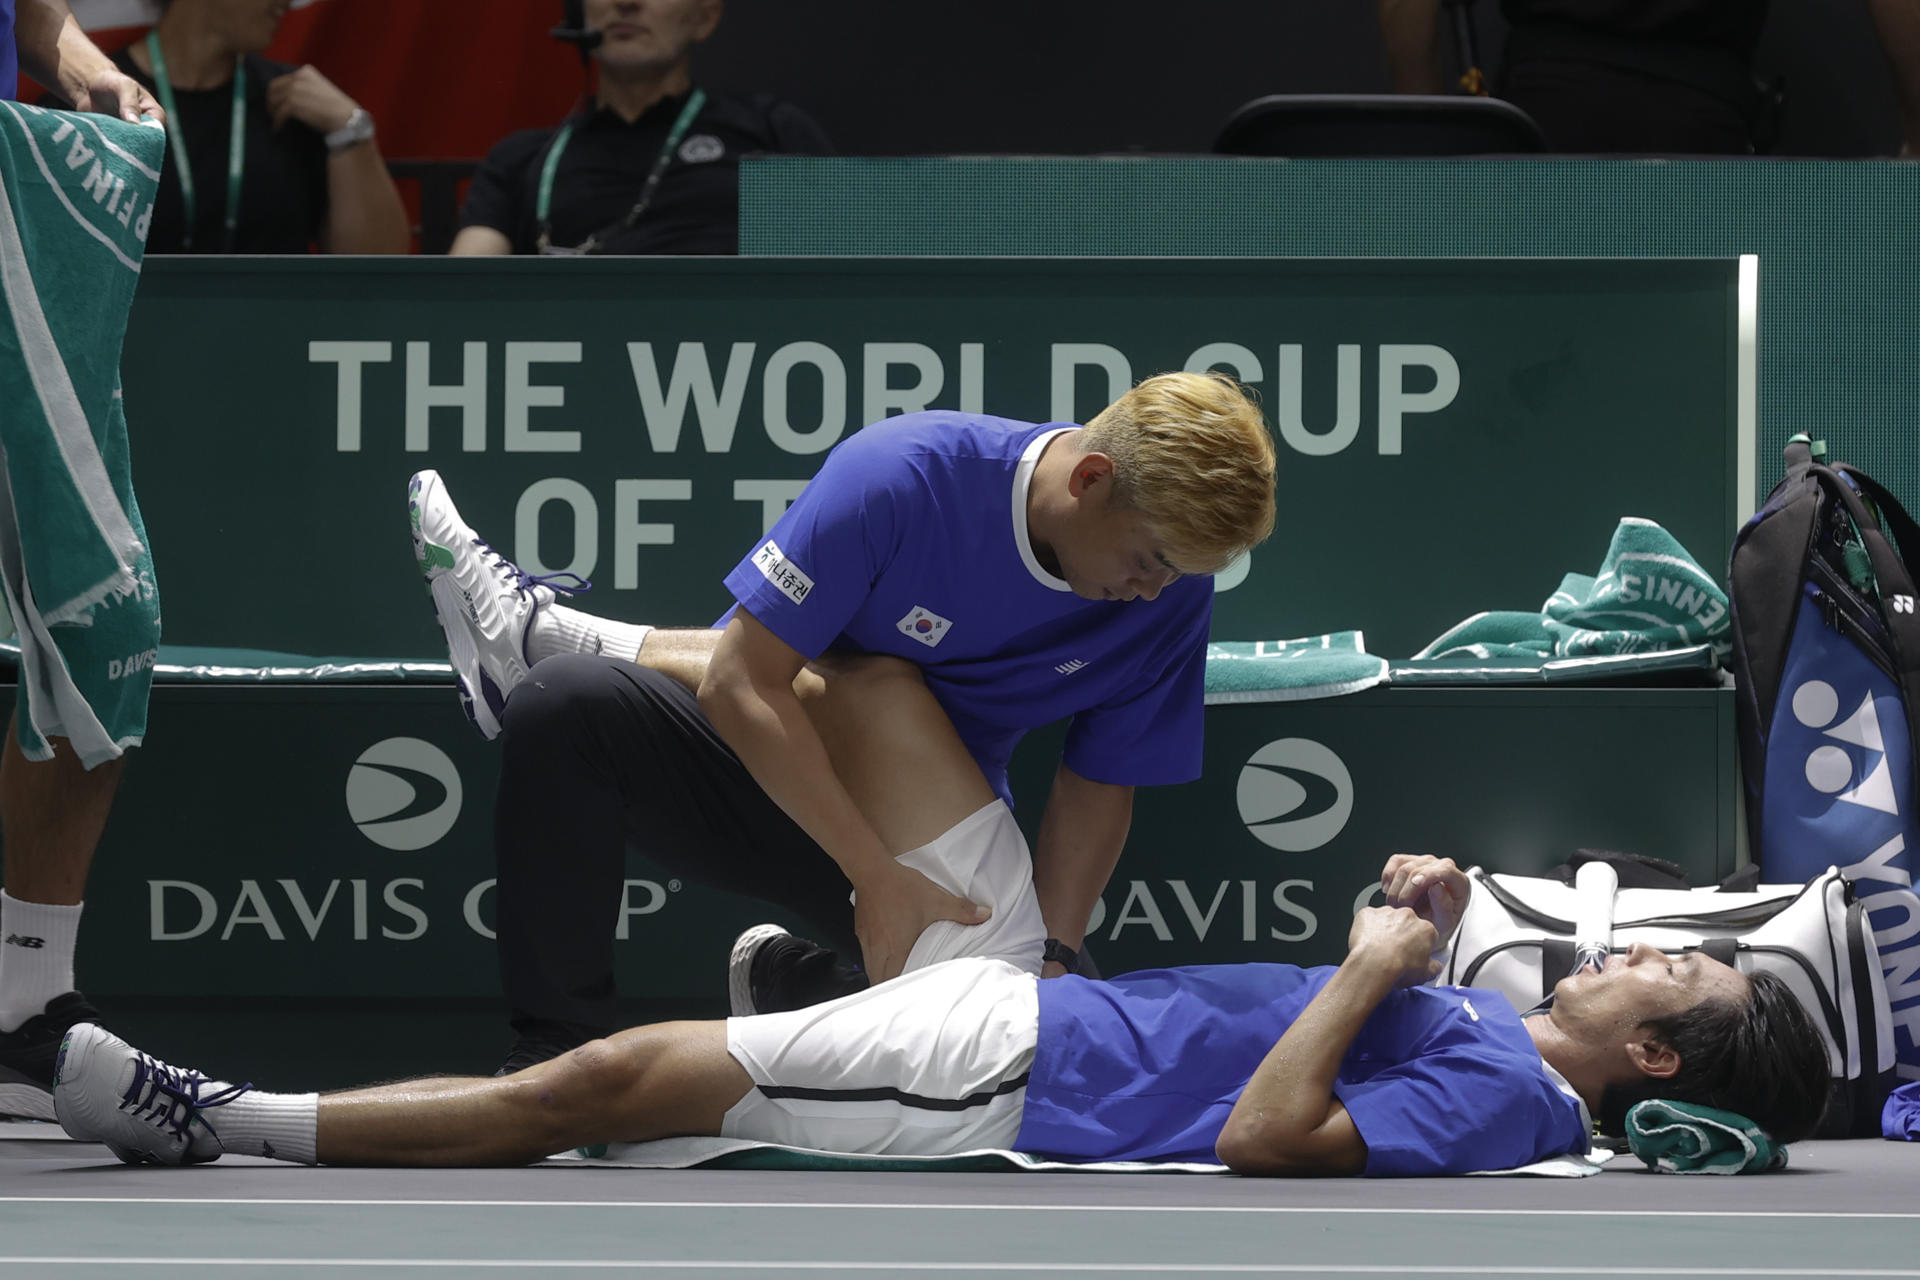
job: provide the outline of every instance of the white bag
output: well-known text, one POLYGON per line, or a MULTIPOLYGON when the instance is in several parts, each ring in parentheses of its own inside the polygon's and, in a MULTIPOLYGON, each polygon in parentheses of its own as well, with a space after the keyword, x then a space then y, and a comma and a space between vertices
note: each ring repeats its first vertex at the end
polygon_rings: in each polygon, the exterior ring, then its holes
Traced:
POLYGON ((1595 884, 1582 866, 1579 888, 1551 879, 1468 870, 1474 888, 1438 982, 1497 990, 1522 1012, 1539 1003, 1574 969, 1579 943, 1606 929, 1607 906, 1611 906, 1611 935, 1601 940, 1612 953, 1623 953, 1641 941, 1673 955, 1698 950, 1745 973, 1770 972, 1782 979, 1800 1001, 1826 1039, 1834 1083, 1820 1137, 1880 1136, 1880 1110, 1893 1080, 1895 1057, 1890 1007, 1872 931, 1851 884, 1835 867, 1803 885, 1763 885, 1750 892, 1724 892, 1717 889, 1612 889, 1610 875, 1595 884))

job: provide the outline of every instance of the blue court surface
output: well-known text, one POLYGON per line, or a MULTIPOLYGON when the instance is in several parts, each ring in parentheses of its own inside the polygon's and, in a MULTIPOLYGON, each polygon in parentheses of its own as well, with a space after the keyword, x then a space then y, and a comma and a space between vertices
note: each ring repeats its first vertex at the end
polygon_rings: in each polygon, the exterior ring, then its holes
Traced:
POLYGON ((566 1276, 623 1272, 663 1277, 758 1275, 939 1276, 1199 1276, 1920 1277, 1920 1147, 1876 1141, 1799 1144, 1789 1171, 1755 1177, 1655 1176, 1621 1156, 1607 1172, 1585 1179, 1324 1180, 1281 1181, 1182 1175, 650 1171, 571 1167, 468 1171, 310 1169, 233 1156, 197 1169, 124 1168, 99 1146, 0 1132, 0 1277, 329 1277, 356 1270, 391 1278, 457 1275, 566 1276))

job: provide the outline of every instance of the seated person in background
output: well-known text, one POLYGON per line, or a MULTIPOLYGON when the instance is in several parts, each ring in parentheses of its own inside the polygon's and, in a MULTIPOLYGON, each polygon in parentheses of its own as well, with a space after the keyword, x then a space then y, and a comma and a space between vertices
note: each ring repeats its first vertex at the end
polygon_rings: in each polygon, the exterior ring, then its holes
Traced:
MULTIPOLYGON (((1768 0, 1501 0, 1501 12, 1510 26, 1492 93, 1525 111, 1540 127, 1553 151, 1566 153, 1753 154, 1766 107, 1754 73, 1754 57, 1767 18, 1768 0)), ((1447 91, 1439 43, 1441 0, 1375 0, 1396 91, 1428 94, 1447 91)), ((1911 0, 1868 0, 1879 36, 1895 74, 1909 147, 1920 112, 1920 19, 1911 0)))
POLYGON ((584 0, 585 28, 598 35, 590 56, 598 65, 598 90, 585 107, 555 129, 517 132, 495 146, 471 182, 452 255, 561 254, 734 254, 738 243, 738 164, 745 153, 829 154, 831 149, 819 126, 799 108, 762 93, 743 98, 698 90, 692 76, 692 47, 710 37, 721 18, 722 0, 584 0))
MULTIPOLYGON (((90 1024, 76 1028, 63 1043, 54 1100, 71 1136, 105 1142, 125 1160, 197 1164, 229 1151, 307 1163, 431 1166, 513 1165, 589 1144, 713 1134, 850 1154, 935 1155, 1004 1147, 1064 1160, 1220 1161, 1245 1174, 1449 1174, 1516 1166, 1588 1148, 1592 1113, 1617 1127, 1629 1102, 1653 1095, 1738 1110, 1787 1143, 1813 1131, 1828 1090, 1824 1042, 1785 986, 1765 974, 1751 980, 1697 953, 1674 959, 1645 946, 1559 983, 1551 1007, 1525 1021, 1493 991, 1424 986, 1466 906, 1471 882, 1448 860, 1400 855, 1382 873, 1388 904, 1356 915, 1345 961, 1335 969, 1248 963, 1145 971, 1110 980, 1047 978, 992 954, 924 964, 856 995, 794 1012, 633 1028, 507 1077, 427 1080, 322 1096, 270 1094, 170 1067, 90 1024)), ((906 849, 951 891, 972 894, 1032 934, 1011 952, 1031 956, 1041 927, 1016 828, 916 673, 895 659, 865 659, 797 682, 848 789, 891 849, 906 849), (983 822, 1014 840, 977 840, 983 822)), ((968 926, 933 925, 964 944, 968 926)))
POLYGON ((114 63, 154 93, 168 113, 169 146, 147 242, 147 253, 307 253, 316 243, 322 252, 346 254, 405 254, 411 245, 407 216, 374 138, 374 124, 367 112, 310 65, 296 68, 262 58, 287 7, 282 0, 165 0, 160 21, 148 35, 114 55, 114 63), (232 127, 236 107, 245 112, 242 138, 235 140, 232 127))

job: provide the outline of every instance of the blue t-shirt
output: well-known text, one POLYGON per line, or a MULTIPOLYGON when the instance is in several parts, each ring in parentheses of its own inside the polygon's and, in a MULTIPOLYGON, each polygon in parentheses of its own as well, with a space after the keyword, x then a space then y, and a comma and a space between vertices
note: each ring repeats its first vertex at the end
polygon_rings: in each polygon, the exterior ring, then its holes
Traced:
MULTIPOLYGON (((1267 1053, 1337 970, 1274 964, 1238 964, 1142 971, 1101 982, 1070 976, 1039 983, 1039 1036, 1015 1149, 1063 1160, 1213 1161, 1216 1141, 1236 1100, 1267 1053)), ((1589 1148, 1581 1104, 1554 1083, 1513 1007, 1495 991, 1454 987, 1422 987, 1393 991, 1368 1019, 1342 1063, 1334 1088, 1367 1145, 1368 1176, 1438 1175, 1507 1168, 1589 1148)))
POLYGON ((19 76, 16 39, 14 28, 14 0, 0 0, 0 99, 10 100, 16 97, 19 76))
POLYGON ((1085 778, 1112 784, 1147 785, 1190 781, 1200 775, 1204 662, 1214 583, 1208 575, 1178 579, 1151 601, 1084 601, 1038 564, 1027 536, 1026 503, 1031 470, 1047 440, 1071 424, 1036 424, 937 410, 897 417, 867 427, 840 443, 760 546, 730 572, 725 583, 742 608, 809 659, 831 648, 897 655, 915 661, 986 777, 1005 799, 1007 758, 1023 732, 1072 715, 1063 761, 1085 778))

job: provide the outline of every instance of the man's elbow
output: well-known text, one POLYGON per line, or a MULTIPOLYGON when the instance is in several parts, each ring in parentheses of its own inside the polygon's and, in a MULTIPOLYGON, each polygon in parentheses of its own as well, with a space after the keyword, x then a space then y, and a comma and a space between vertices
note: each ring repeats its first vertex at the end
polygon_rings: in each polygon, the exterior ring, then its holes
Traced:
POLYGON ((1351 1176, 1365 1171, 1365 1148, 1351 1149, 1352 1144, 1336 1141, 1323 1128, 1297 1134, 1260 1129, 1254 1125, 1229 1123, 1223 1130, 1215 1146, 1216 1158, 1231 1171, 1244 1176, 1351 1176))

